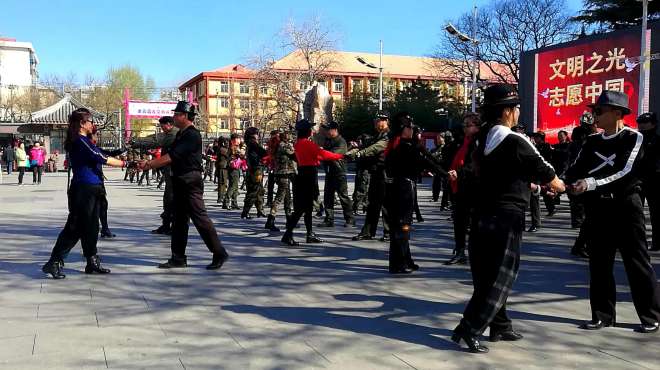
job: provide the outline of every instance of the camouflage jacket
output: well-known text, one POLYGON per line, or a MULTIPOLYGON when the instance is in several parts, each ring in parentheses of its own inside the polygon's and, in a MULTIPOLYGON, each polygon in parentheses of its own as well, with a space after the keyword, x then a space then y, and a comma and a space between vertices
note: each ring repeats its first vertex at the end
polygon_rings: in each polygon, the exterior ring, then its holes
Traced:
POLYGON ((293 158, 294 152, 294 148, 292 144, 288 142, 281 142, 275 154, 274 163, 274 173, 277 175, 287 175, 296 173, 296 164, 293 158))

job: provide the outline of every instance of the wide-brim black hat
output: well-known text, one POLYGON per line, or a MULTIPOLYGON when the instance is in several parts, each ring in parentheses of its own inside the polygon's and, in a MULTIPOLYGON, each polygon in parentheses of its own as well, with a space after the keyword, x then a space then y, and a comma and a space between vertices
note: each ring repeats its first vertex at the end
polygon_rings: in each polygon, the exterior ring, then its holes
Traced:
POLYGON ((485 89, 484 94, 484 99, 483 104, 489 106, 514 105, 520 104, 520 100, 517 92, 511 85, 501 84, 497 84, 489 86, 485 89))
POLYGON ((624 115, 630 114, 631 112, 629 105, 629 98, 627 94, 617 91, 608 90, 601 93, 595 104, 589 104, 588 107, 593 108, 599 106, 608 106, 613 107, 622 111, 624 115))
POLYGON ((325 129, 328 130, 335 129, 339 129, 339 124, 336 122, 332 121, 323 125, 321 126, 325 129))
POLYGON ((185 101, 179 101, 176 106, 173 112, 182 113, 192 114, 196 114, 194 105, 192 103, 185 101))
POLYGON ((306 119, 302 119, 298 121, 297 121, 295 125, 295 129, 298 130, 308 130, 312 128, 312 124, 306 119))

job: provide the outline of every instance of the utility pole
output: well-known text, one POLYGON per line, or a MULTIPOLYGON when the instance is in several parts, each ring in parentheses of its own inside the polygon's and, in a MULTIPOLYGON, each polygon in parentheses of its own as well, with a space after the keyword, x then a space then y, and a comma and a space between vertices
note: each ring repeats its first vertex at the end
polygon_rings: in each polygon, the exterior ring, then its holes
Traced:
POLYGON ((383 42, 384 41, 380 40, 380 51, 379 72, 379 112, 382 112, 383 108, 383 66, 382 62, 383 56, 383 42))
POLYGON ((641 42, 640 65, 640 76, 638 98, 638 114, 644 113, 648 109, 644 106, 646 99, 646 79, 647 69, 646 64, 650 59, 647 53, 647 40, 646 36, 647 32, 648 6, 648 2, 651 0, 637 0, 643 2, 643 13, 641 30, 641 42))
POLYGON ((479 64, 477 57, 478 49, 478 41, 476 37, 477 33, 477 5, 474 6, 473 15, 472 43, 474 48, 473 50, 474 56, 473 54, 472 92, 472 102, 471 109, 472 113, 476 113, 476 95, 477 79, 477 75, 479 64))

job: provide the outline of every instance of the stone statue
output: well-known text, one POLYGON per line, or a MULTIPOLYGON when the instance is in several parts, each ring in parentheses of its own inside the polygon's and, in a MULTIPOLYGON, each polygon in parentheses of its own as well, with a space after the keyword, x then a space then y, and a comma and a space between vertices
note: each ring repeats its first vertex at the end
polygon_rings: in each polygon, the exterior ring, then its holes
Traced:
POLYGON ((314 130, 317 131, 320 125, 324 124, 333 120, 333 113, 334 101, 327 88, 323 85, 315 82, 313 86, 306 91, 303 103, 303 117, 312 123, 314 123, 314 130))

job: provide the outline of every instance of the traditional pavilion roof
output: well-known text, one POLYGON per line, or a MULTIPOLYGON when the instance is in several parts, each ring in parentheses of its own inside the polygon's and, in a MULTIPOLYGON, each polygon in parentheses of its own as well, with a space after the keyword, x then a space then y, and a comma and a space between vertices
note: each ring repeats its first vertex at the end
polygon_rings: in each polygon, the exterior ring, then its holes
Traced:
POLYGON ((106 118, 104 115, 86 106, 75 98, 70 94, 66 93, 62 99, 50 106, 35 112, 31 113, 26 122, 32 124, 41 124, 64 125, 68 124, 68 116, 75 110, 81 108, 86 108, 90 110, 95 120, 102 121, 106 118))

